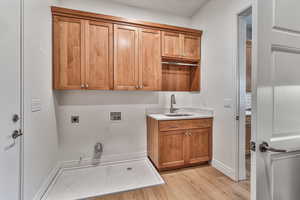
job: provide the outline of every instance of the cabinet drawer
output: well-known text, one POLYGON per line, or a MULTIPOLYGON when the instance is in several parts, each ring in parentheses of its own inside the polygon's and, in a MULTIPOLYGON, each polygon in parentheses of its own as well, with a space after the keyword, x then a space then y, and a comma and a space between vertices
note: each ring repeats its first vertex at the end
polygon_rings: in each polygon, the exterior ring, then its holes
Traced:
POLYGON ((212 119, 193 119, 191 120, 180 120, 164 121, 160 121, 159 124, 159 130, 162 131, 176 130, 185 129, 205 128, 211 127, 212 125, 212 119))

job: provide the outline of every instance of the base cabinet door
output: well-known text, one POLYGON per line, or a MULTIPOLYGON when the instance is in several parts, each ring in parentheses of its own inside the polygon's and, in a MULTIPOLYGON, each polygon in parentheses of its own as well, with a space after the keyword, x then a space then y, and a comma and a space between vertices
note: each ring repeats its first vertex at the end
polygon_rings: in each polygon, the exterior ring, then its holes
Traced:
POLYGON ((159 153, 160 151, 159 160, 159 167, 160 169, 165 168, 176 167, 184 165, 185 161, 185 154, 184 150, 185 142, 185 135, 186 131, 182 130, 178 130, 180 131, 174 131, 162 132, 161 131, 160 136, 159 153))
POLYGON ((211 139, 210 128, 206 128, 204 129, 192 129, 188 131, 187 141, 186 146, 186 154, 185 156, 186 164, 191 164, 208 161, 211 159, 211 139))

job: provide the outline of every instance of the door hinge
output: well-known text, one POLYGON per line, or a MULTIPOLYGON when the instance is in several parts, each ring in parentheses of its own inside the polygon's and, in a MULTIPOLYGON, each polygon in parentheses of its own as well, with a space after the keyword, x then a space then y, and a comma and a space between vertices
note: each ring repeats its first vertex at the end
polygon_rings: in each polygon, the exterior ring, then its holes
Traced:
POLYGON ((240 118, 237 114, 236 119, 236 120, 240 120, 240 118))
POLYGON ((256 143, 252 141, 250 143, 250 150, 254 152, 256 152, 256 143))

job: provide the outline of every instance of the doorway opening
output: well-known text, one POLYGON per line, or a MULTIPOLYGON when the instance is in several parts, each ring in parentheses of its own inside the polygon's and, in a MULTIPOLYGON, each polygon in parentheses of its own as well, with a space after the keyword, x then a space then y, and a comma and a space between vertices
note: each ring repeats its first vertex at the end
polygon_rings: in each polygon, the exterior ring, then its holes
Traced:
POLYGON ((251 149, 250 145, 251 141, 251 94, 252 90, 251 86, 252 72, 252 8, 250 7, 244 11, 239 14, 238 19, 238 71, 237 78, 238 76, 238 119, 238 150, 239 154, 238 155, 238 172, 238 180, 250 180, 251 164, 251 149))

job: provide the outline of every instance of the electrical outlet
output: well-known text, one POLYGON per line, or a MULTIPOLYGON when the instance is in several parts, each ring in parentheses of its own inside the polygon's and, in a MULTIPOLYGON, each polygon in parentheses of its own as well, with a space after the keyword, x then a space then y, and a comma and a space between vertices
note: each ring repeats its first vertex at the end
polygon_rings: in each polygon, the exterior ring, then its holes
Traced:
POLYGON ((122 112, 110 112, 110 120, 113 121, 121 121, 122 120, 121 113, 122 112))
POLYGON ((74 124, 79 124, 79 116, 71 116, 71 123, 74 124))

